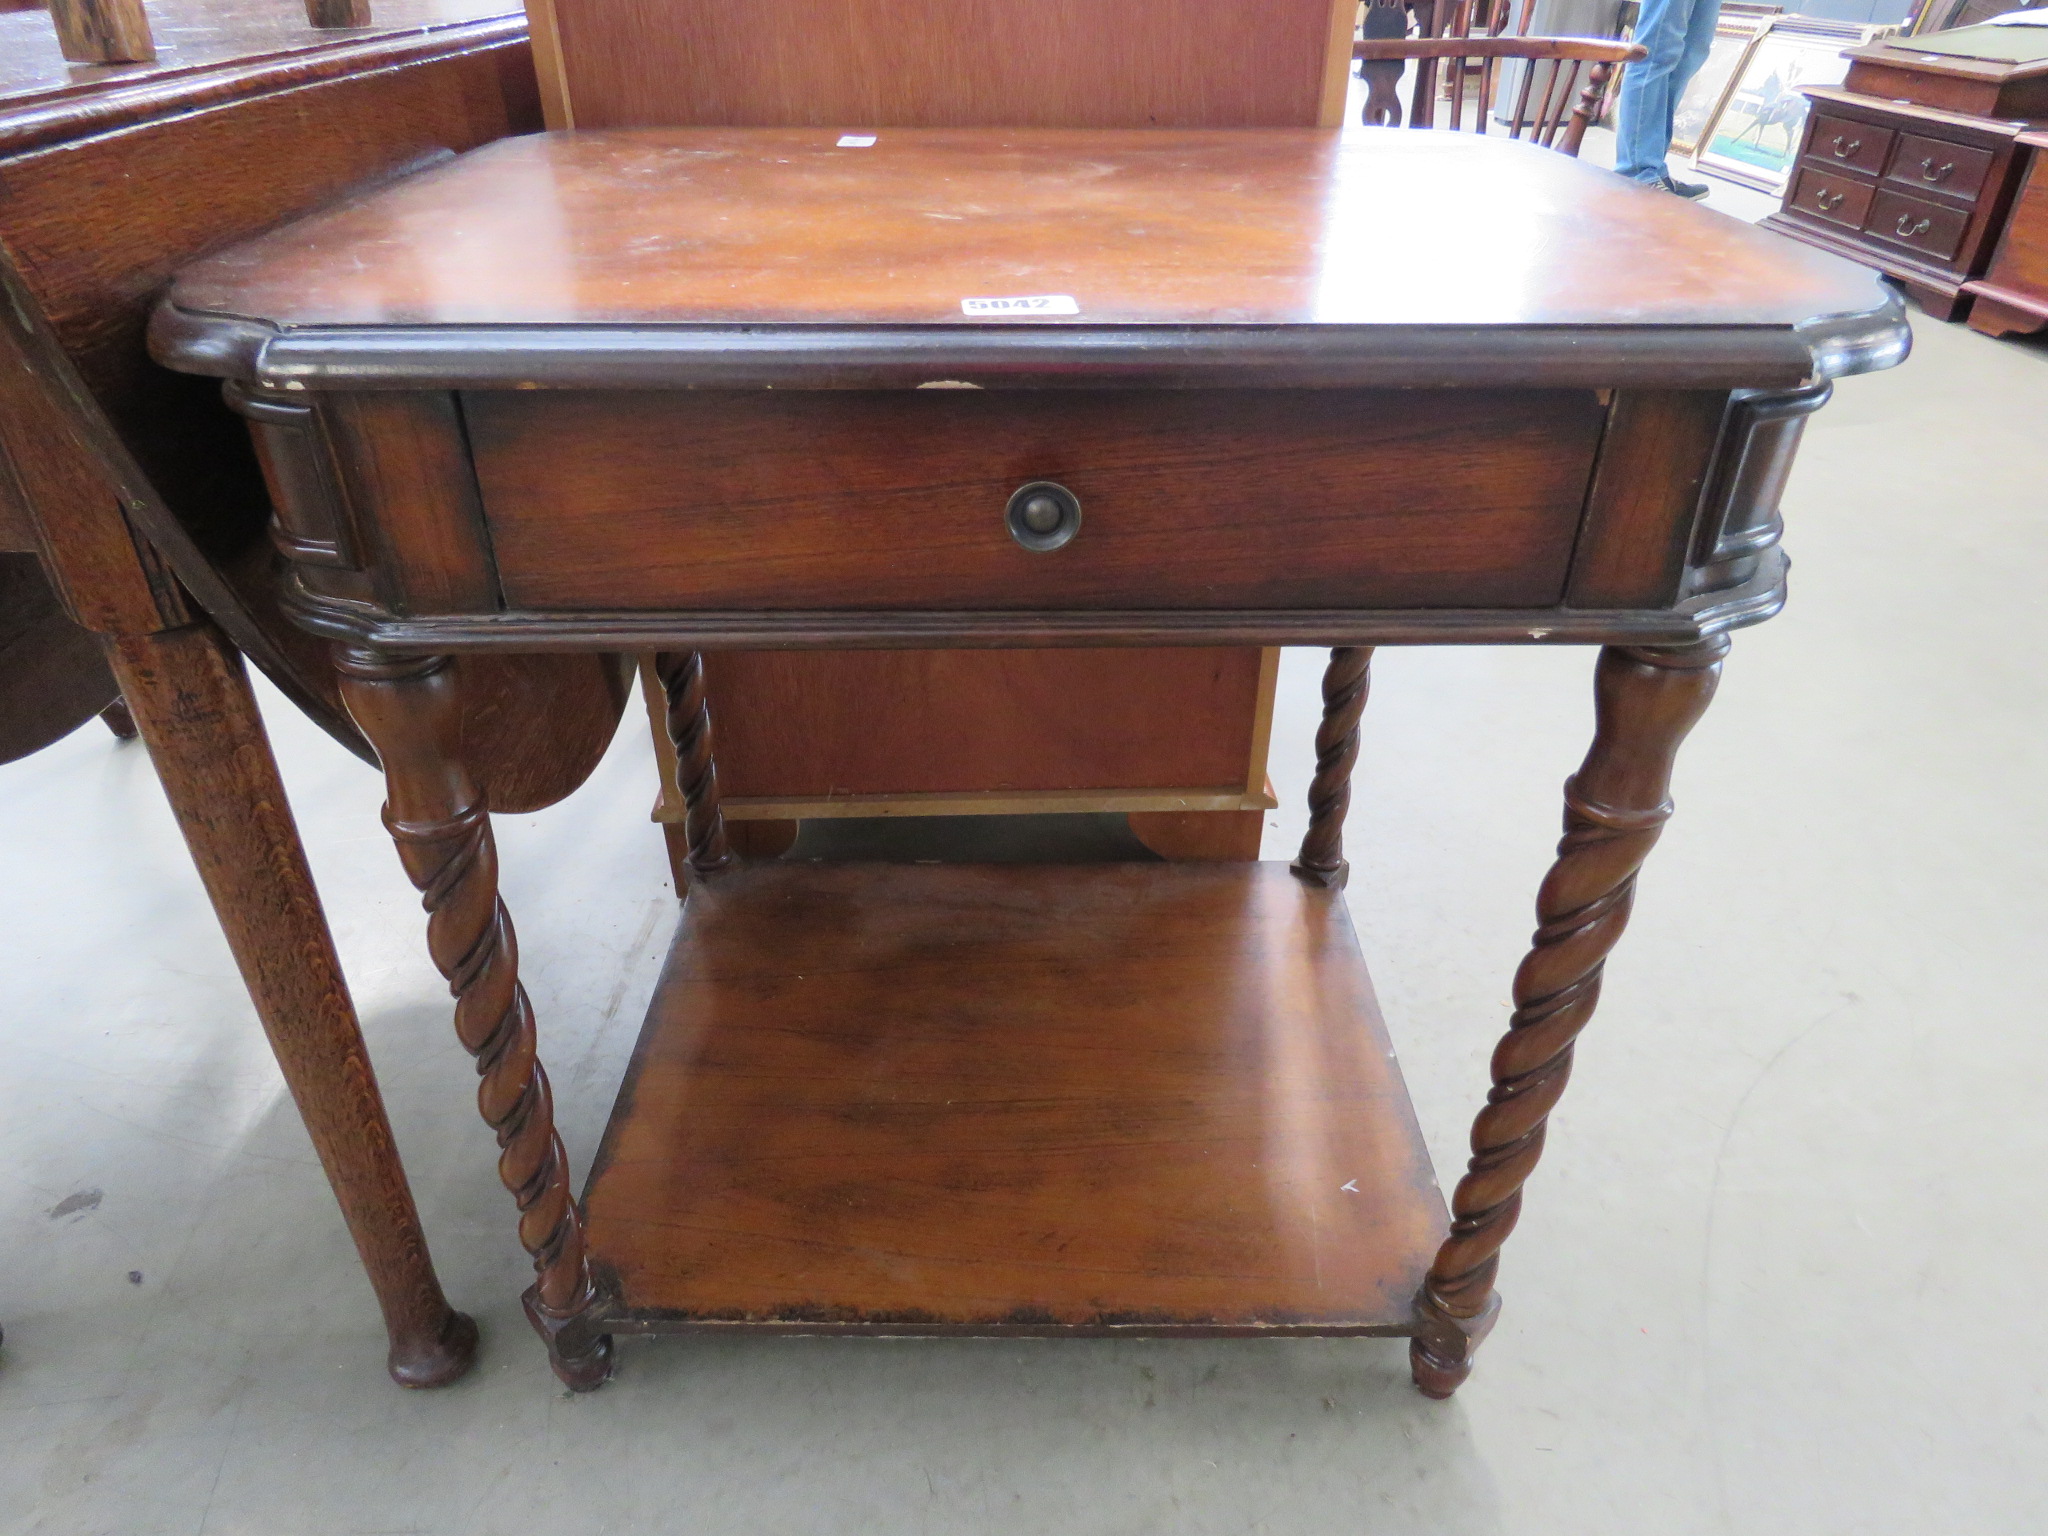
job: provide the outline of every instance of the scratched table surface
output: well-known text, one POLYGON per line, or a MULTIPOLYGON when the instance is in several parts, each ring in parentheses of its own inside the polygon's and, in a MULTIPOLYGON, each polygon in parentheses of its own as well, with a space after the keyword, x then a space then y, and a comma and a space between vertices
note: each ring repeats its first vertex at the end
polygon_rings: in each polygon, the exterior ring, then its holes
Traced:
POLYGON ((233 62, 263 59, 518 13, 520 6, 507 0, 374 0, 374 25, 366 28, 316 29, 308 24, 302 0, 150 0, 147 9, 159 57, 154 62, 105 66, 72 64, 62 57, 47 9, 18 7, 18 0, 0 0, 0 113, 69 96, 164 79, 233 62))

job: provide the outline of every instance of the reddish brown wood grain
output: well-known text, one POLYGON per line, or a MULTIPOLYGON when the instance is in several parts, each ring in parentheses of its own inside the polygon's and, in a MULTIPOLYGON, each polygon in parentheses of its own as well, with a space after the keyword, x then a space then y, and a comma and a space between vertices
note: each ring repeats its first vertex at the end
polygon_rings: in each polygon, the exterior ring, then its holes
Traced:
POLYGON ((1259 810, 1208 812, 1128 812, 1125 817, 1132 833, 1151 851, 1168 860, 1200 862, 1258 860, 1262 844, 1267 812, 1259 810))
POLYGON ((706 676, 717 731, 720 781, 727 797, 822 798, 871 794, 1245 788, 1259 703, 1260 652, 1254 649, 1193 647, 1100 653, 1070 651, 722 652, 705 656, 706 676), (878 725, 878 702, 886 703, 886 725, 878 725), (801 712, 783 702, 801 697, 801 712))
POLYGON ((1318 131, 892 130, 867 149, 839 148, 829 130, 664 129, 557 135, 508 140, 185 269, 173 296, 178 307, 293 326, 841 324, 987 327, 960 307, 973 297, 1069 295, 1078 314, 1031 316, 1033 326, 1271 325, 1285 327, 1788 326, 1822 315, 1866 314, 1884 301, 1867 272, 1562 155, 1490 136, 1413 133, 1338 136, 1318 131), (1475 255, 1422 262, 1388 227, 1426 212, 1438 250, 1475 255))
POLYGON ((1452 1199, 1454 1221, 1419 1293, 1411 1365, 1417 1386, 1429 1396, 1448 1397, 1470 1372, 1472 1353, 1491 1330, 1501 1304, 1494 1288, 1500 1249, 1519 1218, 1523 1186, 1542 1155, 1548 1119, 1570 1079, 1575 1041, 1597 1007, 1606 960, 1628 924, 1639 870, 1673 810, 1668 791, 1676 752, 1713 697, 1729 641, 1718 635, 1696 646, 1668 649, 1610 647, 1602 651, 1596 674, 1596 736, 1578 772, 1565 785, 1565 834, 1537 899, 1539 928, 1514 980, 1515 1012, 1490 1064, 1494 1085, 1472 1128, 1472 1157, 1452 1199))
POLYGON ((241 660, 209 624, 157 634, 121 637, 110 648, 111 661, 259 1015, 374 1286, 390 1333, 390 1374, 404 1386, 432 1387, 461 1377, 474 1358, 477 1336, 472 1320, 449 1308, 434 1271, 344 979, 241 660))
POLYGON ((328 401, 322 415, 335 446, 341 481, 366 525, 357 532, 367 548, 362 562, 383 602, 397 612, 488 611, 498 606, 498 585, 485 542, 475 480, 453 396, 433 392, 361 393, 328 401))
POLYGON ((2025 134, 2018 142, 2029 159, 2024 181, 1984 279, 1967 286, 1975 299, 1969 316, 1972 328, 1991 335, 2034 332, 2048 325, 2048 133, 2025 134))
MULTIPOLYGON (((149 302, 177 261, 287 217, 419 150, 423 120, 437 148, 478 142, 518 112, 516 26, 445 39, 367 39, 308 58, 228 62, 247 38, 216 3, 199 42, 154 67, 52 71, 47 57, 17 46, 19 23, 48 29, 46 17, 0 17, 0 238, 25 281, 7 267, 9 324, 0 327, 0 440, 23 475, 8 489, 75 612, 113 639, 114 668, 384 1310, 393 1376, 406 1386, 434 1386, 462 1375, 475 1353, 475 1326, 448 1307, 435 1276, 339 967, 239 656, 210 624, 189 625, 179 582, 221 601, 220 620, 316 715, 323 705, 324 647, 276 619, 267 550, 257 538, 266 508, 244 438, 210 386, 153 369, 140 344, 149 302), (195 561, 174 574, 132 530, 127 512, 158 503, 158 478, 200 536, 195 561), (436 128, 466 124, 476 136, 450 139, 436 128), (38 349, 26 367, 14 351, 23 343, 38 349)), ((168 0, 168 38, 193 43, 183 0, 168 0)))
MULTIPOLYGON (((322 48, 296 16, 302 46, 266 54, 249 39, 262 20, 232 9, 193 19, 182 0, 172 0, 164 35, 178 39, 177 57, 125 73, 66 72, 31 48, 0 48, 0 232, 31 296, 47 313, 56 338, 161 496, 193 532, 232 596, 215 618, 306 710, 359 751, 362 745, 342 714, 323 652, 277 614, 271 556, 261 540, 269 504, 245 435, 210 382, 172 374, 150 364, 142 341, 151 301, 182 261, 311 209, 340 192, 431 154, 471 147, 534 121, 533 89, 518 25, 510 21, 407 37, 366 38, 322 48)), ((38 407, 15 370, 0 370, 0 437, 14 433, 31 446, 14 450, 54 533, 54 557, 72 568, 66 585, 87 624, 109 632, 140 632, 183 621, 164 579, 156 581, 91 473, 63 466, 63 438, 37 422, 38 407)), ((395 22, 417 6, 393 0, 395 22)), ((7 28, 47 19, 2 17, 7 28)))
POLYGON ((1619 391, 1614 398, 1571 574, 1568 601, 1581 608, 1649 607, 1669 602, 1677 595, 1705 477, 1709 470, 1727 407, 1727 395, 1717 391, 1619 391))
POLYGON ((1552 603, 1559 598, 1603 416, 1593 392, 1214 391, 997 394, 967 391, 785 394, 469 393, 463 405, 506 601, 515 608, 808 608, 1261 607, 1552 603), (1071 544, 1045 552, 1021 548, 1004 523, 1004 505, 1020 484, 1056 480, 1079 496, 1084 521, 1071 544))
POLYGON ((379 753, 387 785, 385 821, 409 877, 424 894, 429 952, 455 998, 456 1036, 479 1064, 478 1110, 499 1139, 499 1177, 519 1208, 519 1239, 532 1257, 535 1279, 525 1298, 529 1317, 547 1338, 556 1374, 574 1390, 591 1390, 609 1377, 612 1362, 611 1339, 586 1325, 599 1300, 586 1263, 581 1216, 569 1191, 566 1155, 554 1125, 550 1084, 539 1057, 535 1019, 519 976, 517 940, 498 892, 497 859, 487 802, 463 764, 460 681, 446 657, 386 657, 353 648, 337 653, 347 705, 379 753))
POLYGON ((118 692, 97 639, 67 616, 33 554, 0 551, 0 764, 23 757, 55 741, 118 700, 118 692))
POLYGON ((1850 65, 1843 89, 1885 101, 1932 107, 1981 117, 2013 119, 2048 115, 2048 62, 2018 63, 1929 54, 1914 48, 1910 39, 1885 39, 1847 51, 1850 65))
POLYGON ((753 0, 741 6, 710 0, 550 0, 574 124, 580 128, 677 124, 816 124, 848 127, 1030 124, 1045 126, 1314 126, 1320 119, 1328 70, 1333 0, 1084 0, 1026 6, 998 0, 753 0))
POLYGON ((1411 1294, 1445 1217, 1347 918, 1335 893, 1303 886, 1278 865, 931 866, 777 864, 740 867, 697 884, 586 1197, 592 1257, 621 1287, 614 1319, 651 1326, 738 1323, 812 1331, 989 1332, 1128 1327, 1131 1331, 1406 1333, 1411 1294))

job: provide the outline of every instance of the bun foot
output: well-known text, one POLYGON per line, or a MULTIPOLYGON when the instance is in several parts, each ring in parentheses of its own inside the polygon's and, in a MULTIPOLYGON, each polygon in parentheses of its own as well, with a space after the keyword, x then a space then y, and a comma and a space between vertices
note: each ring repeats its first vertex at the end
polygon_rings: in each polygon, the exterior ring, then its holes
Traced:
POLYGON ((388 1373, 398 1385, 413 1389, 428 1389, 447 1385, 465 1376, 475 1361, 479 1336, 477 1325, 468 1315, 450 1308, 439 1334, 430 1340, 394 1341, 388 1358, 388 1373))
POLYGON ((540 1301, 536 1288, 530 1288, 523 1299, 528 1319, 547 1344, 551 1368, 562 1383, 574 1392, 592 1392, 609 1380, 615 1367, 612 1336, 598 1331, 599 1297, 589 1294, 583 1307, 567 1315, 552 1312, 540 1301))
POLYGON ((1411 1376, 1416 1387, 1424 1396, 1437 1400, 1448 1399, 1470 1374, 1471 1360, 1453 1361, 1437 1355, 1419 1339, 1412 1339, 1410 1351, 1411 1376))
POLYGON ((1418 1332, 1411 1340, 1410 1359, 1412 1380, 1424 1396, 1440 1400, 1449 1398, 1471 1373, 1474 1353, 1491 1331, 1499 1315, 1500 1299, 1497 1293, 1488 1293, 1484 1309, 1475 1317, 1461 1318, 1448 1313, 1425 1290, 1418 1300, 1418 1332))

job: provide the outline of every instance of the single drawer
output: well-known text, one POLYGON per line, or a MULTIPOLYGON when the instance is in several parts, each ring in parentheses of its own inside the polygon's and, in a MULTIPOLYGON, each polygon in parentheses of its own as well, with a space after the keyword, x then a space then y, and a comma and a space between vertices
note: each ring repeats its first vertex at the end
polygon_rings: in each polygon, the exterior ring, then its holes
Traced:
POLYGON ((1822 168, 1810 166, 1801 169, 1796 179, 1793 192, 1786 205, 1803 213, 1832 221, 1854 229, 1861 229, 1876 191, 1870 184, 1833 174, 1822 168))
POLYGON ((1895 136, 1892 130, 1846 118, 1819 116, 1815 120, 1808 142, 1806 157, 1811 163, 1843 166, 1875 176, 1882 171, 1895 136))
POLYGON ((1924 191, 1931 191, 1972 200, 1981 189, 1995 156, 1988 150, 1917 135, 1902 134, 1887 179, 1924 191))
POLYGON ((462 399, 490 537, 507 603, 521 609, 935 609, 1542 606, 1559 602, 1605 413, 1593 391, 1003 391, 949 389, 883 392, 486 392, 462 399), (1026 548, 1038 536, 1008 513, 1020 487, 1052 481, 1079 499, 1080 525, 1058 548, 1026 548))
POLYGON ((1943 262, 1952 259, 1958 249, 1970 219, 1970 210, 1937 204, 1884 189, 1873 198, 1870 213, 1864 225, 1865 232, 1888 243, 1907 247, 1943 262))

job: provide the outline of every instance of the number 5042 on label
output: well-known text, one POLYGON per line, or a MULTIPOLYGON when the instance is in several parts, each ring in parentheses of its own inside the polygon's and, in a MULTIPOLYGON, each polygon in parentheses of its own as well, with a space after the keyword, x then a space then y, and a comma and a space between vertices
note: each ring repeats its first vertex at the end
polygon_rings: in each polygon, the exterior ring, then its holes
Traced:
POLYGON ((961 299, 962 314, 972 316, 1001 315, 1078 315, 1079 307, 1074 297, 1064 295, 968 298, 961 299))

